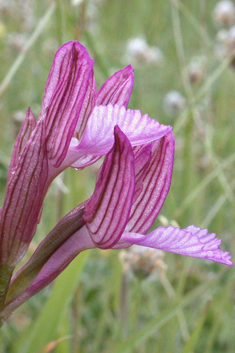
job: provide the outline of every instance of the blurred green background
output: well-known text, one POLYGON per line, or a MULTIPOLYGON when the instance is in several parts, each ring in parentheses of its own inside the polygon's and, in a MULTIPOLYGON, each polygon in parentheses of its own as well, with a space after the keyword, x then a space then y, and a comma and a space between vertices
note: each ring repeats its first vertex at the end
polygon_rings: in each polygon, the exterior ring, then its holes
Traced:
MULTIPOLYGON (((15 139, 28 105, 37 117, 40 112, 44 88, 54 55, 59 46, 70 40, 78 40, 84 45, 95 60, 95 73, 98 88, 112 73, 131 63, 135 70, 135 83, 129 107, 140 110, 161 123, 172 125, 176 140, 175 162, 171 189, 164 206, 154 226, 178 223, 181 228, 193 224, 216 233, 223 241, 222 248, 234 254, 235 166, 235 26, 235 2, 227 1, 224 7, 214 0, 183 0, 92 0, 74 1, 0 0, 0 198, 3 203, 8 167, 15 139)), ((124 268, 121 261, 127 254, 116 251, 105 251, 96 250, 81 254, 57 280, 55 285, 45 289, 16 311, 2 329, 0 339, 0 351, 4 353, 43 352, 65 353, 76 352, 132 353, 157 352, 163 353, 188 352, 235 352, 234 326, 235 322, 234 270, 223 265, 166 253, 151 269, 143 268, 145 261, 140 262, 142 268, 124 268)), ((41 239, 52 229, 58 219, 91 195, 94 185, 98 166, 94 165, 82 171, 68 170, 52 184, 45 202, 42 219, 27 256, 30 256, 41 239)))

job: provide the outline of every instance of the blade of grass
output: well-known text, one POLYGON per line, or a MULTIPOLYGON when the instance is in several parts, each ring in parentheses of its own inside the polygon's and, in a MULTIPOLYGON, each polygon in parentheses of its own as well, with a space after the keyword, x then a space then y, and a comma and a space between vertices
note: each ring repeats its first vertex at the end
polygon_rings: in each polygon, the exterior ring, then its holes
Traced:
POLYGON ((208 311, 210 302, 208 303, 207 303, 203 313, 199 316, 194 330, 190 338, 182 351, 182 353, 189 353, 193 352, 197 344, 198 340, 199 337, 208 314, 208 311))
MULTIPOLYGON (((196 94, 194 99, 194 103, 198 103, 204 96, 209 90, 216 81, 224 72, 229 66, 231 62, 231 59, 225 57, 211 75, 208 78, 205 82, 200 88, 198 92, 196 94)), ((176 134, 181 130, 182 126, 185 122, 187 116, 184 111, 183 111, 180 118, 178 119, 174 125, 174 133, 176 134)))
POLYGON ((48 9, 45 14, 38 23, 38 24, 33 32, 23 47, 20 53, 10 68, 0 85, 0 97, 9 85, 12 79, 16 73, 23 61, 26 55, 26 54, 35 42, 45 28, 49 20, 50 20, 55 9, 55 5, 52 1, 48 9))
POLYGON ((68 311, 62 316, 59 332, 59 337, 60 337, 57 341, 57 343, 53 352, 54 353, 70 353, 71 351, 72 343, 71 345, 72 335, 70 319, 70 316, 68 312, 68 311))
POLYGON ((191 11, 179 0, 177 3, 177 5, 182 13, 183 15, 184 13, 185 18, 187 18, 190 23, 194 28, 200 36, 204 42, 208 47, 212 47, 214 44, 212 40, 210 38, 208 34, 201 25, 191 11))
POLYGON ((214 168, 198 185, 198 186, 194 188, 192 192, 185 198, 177 212, 175 216, 175 217, 179 217, 181 214, 193 201, 203 190, 212 180, 218 176, 221 169, 225 169, 226 168, 231 167, 231 165, 235 160, 235 153, 233 153, 224 161, 220 163, 220 167, 218 170, 218 167, 214 168))
POLYGON ((235 199, 232 188, 227 180, 227 178, 224 173, 220 162, 217 158, 213 150, 213 135, 212 128, 210 128, 207 132, 205 140, 205 145, 207 153, 207 154, 213 165, 213 167, 218 169, 218 179, 221 185, 224 190, 224 193, 230 201, 232 206, 234 206, 235 200, 235 199))
MULTIPOLYGON (((187 322, 183 311, 184 310, 180 309, 177 314, 177 316, 180 328, 184 342, 186 342, 188 341, 190 336, 189 333, 187 322)), ((170 299, 174 300, 176 294, 173 287, 168 279, 166 275, 165 275, 161 277, 161 282, 167 294, 170 299)))
MULTIPOLYGON (((202 229, 203 228, 207 228, 211 223, 218 212, 219 212, 226 201, 227 200, 227 196, 223 193, 217 200, 213 206, 210 209, 205 218, 201 224, 202 229)), ((233 190, 235 186, 235 179, 234 178, 230 185, 233 190)))
MULTIPOLYGON (((211 290, 227 269, 224 268, 212 279, 204 283, 188 293, 175 307, 171 307, 167 309, 159 316, 150 321, 145 327, 144 329, 137 332, 132 336, 127 339, 127 340, 119 342, 112 342, 112 353, 126 353, 131 352, 142 343, 147 339, 155 332, 158 330, 165 324, 174 316, 178 313, 178 311, 194 301, 196 299, 203 294, 209 289, 211 290)), ((110 346, 105 352, 110 352, 110 346)))
MULTIPOLYGON (((233 293, 234 281, 234 274, 230 274, 229 279, 228 277, 227 285, 222 287, 217 294, 217 298, 214 298, 213 305, 217 310, 213 310, 215 314, 213 318, 213 323, 211 328, 208 333, 207 342, 204 348, 205 348, 204 353, 213 353, 216 345, 217 338, 219 334, 219 330, 223 324, 224 320, 223 315, 227 316, 228 311, 230 313, 229 317, 231 321, 227 324, 233 326, 234 319, 233 310, 233 301, 231 297, 231 293, 233 293)), ((230 352, 232 352, 235 350, 230 347, 230 352)), ((228 345, 229 347, 229 342, 228 345)))

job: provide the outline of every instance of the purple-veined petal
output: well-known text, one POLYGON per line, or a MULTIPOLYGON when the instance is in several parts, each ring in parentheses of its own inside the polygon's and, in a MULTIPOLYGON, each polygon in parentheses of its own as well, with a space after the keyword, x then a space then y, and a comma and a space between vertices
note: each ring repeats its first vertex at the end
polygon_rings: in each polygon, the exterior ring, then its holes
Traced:
POLYGON ((36 127, 33 131, 30 138, 26 144, 18 162, 17 167, 12 175, 7 187, 1 218, 0 232, 1 236, 0 253, 2 261, 6 262, 10 265, 14 265, 19 262, 25 253, 32 238, 35 232, 44 197, 44 191, 48 175, 48 165, 45 148, 45 134, 43 121, 39 121, 36 127))
POLYGON ((8 179, 10 178, 11 172, 12 170, 14 173, 14 169, 17 165, 20 156, 26 144, 30 137, 32 132, 34 129, 36 125, 36 121, 34 116, 30 108, 28 108, 26 112, 26 115, 23 123, 15 143, 13 152, 10 165, 9 168, 9 175, 8 179))
POLYGON ((116 247, 119 248, 127 247, 134 244, 158 249, 183 255, 205 259, 225 264, 229 266, 233 266, 229 252, 225 252, 220 249, 221 240, 217 238, 215 233, 208 233, 208 229, 201 229, 192 225, 182 230, 173 226, 165 227, 160 227, 145 236, 137 233, 124 233, 116 247))
POLYGON ((106 157, 99 173, 94 193, 85 205, 83 220, 84 220, 88 229, 90 235, 95 245, 101 248, 109 248, 116 244, 125 229, 129 216, 134 193, 135 182, 134 169, 134 156, 131 145, 125 135, 117 125, 114 132, 115 138, 115 143, 113 148, 106 157))
POLYGON ((88 83, 85 96, 83 102, 77 125, 75 129, 74 136, 80 141, 82 137, 86 127, 87 121, 89 117, 91 114, 96 102, 96 83, 94 75, 92 70, 88 83))
POLYGON ((117 72, 106 81, 101 87, 97 93, 96 104, 97 106, 102 105, 107 105, 109 104, 123 106, 127 107, 133 87, 134 79, 133 67, 129 65, 125 68, 117 72))
POLYGON ((33 281, 18 298, 14 300, 5 308, 4 313, 5 315, 9 315, 13 311, 31 297, 44 288, 54 280, 69 264, 79 253, 85 250, 94 248, 95 247, 88 233, 87 228, 84 226, 76 232, 65 241, 53 254, 45 264, 40 271, 33 281))
POLYGON ((95 107, 88 121, 81 143, 77 146, 77 151, 84 154, 101 155, 107 154, 107 153, 111 148, 114 142, 113 131, 114 126, 118 125, 128 138, 132 146, 135 146, 145 144, 160 138, 173 128, 170 126, 160 125, 158 122, 152 119, 147 115, 142 116, 140 111, 127 110, 123 107, 109 105, 107 106, 101 106, 95 107))
POLYGON ((138 196, 133 204, 129 221, 126 230, 129 231, 144 234, 149 230, 161 209, 168 193, 170 187, 174 157, 174 137, 171 131, 166 134, 166 135, 152 144, 151 160, 149 164, 144 176, 142 174, 142 180, 138 180, 140 185, 142 182, 142 189, 138 196))
POLYGON ((77 124, 79 115, 83 106, 83 101, 85 97, 90 77, 93 73, 92 69, 93 65, 93 61, 89 56, 85 48, 79 42, 69 42, 62 46, 58 51, 55 57, 46 85, 43 103, 43 109, 40 118, 45 119, 46 123, 47 152, 53 166, 58 167, 60 166, 65 157, 72 137, 77 124))
POLYGON ((133 149, 135 157, 135 192, 133 200, 133 205, 139 196, 141 193, 143 189, 143 179, 148 169, 151 158, 152 143, 149 143, 149 144, 138 146, 133 149))

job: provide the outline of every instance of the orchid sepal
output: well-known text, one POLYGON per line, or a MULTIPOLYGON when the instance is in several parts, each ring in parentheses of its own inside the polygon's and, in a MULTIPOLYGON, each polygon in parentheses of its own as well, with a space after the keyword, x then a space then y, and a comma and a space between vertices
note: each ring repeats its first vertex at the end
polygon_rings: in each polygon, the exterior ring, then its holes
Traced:
POLYGON ((127 107, 133 87, 134 79, 134 75, 133 68, 130 64, 128 66, 112 75, 100 88, 96 95, 96 106, 103 105, 107 105, 109 104, 122 106, 127 107))
POLYGON ((0 232, 1 236, 0 243, 0 257, 2 262, 8 263, 8 265, 15 266, 21 259, 24 255, 35 233, 37 225, 38 218, 41 210, 44 197, 44 192, 47 181, 48 173, 48 163, 44 144, 45 134, 43 121, 39 121, 26 144, 20 157, 16 168, 7 185, 6 194, 1 215, 0 232))
POLYGON ((26 110, 26 115, 18 135, 15 143, 11 160, 9 168, 8 177, 8 183, 12 173, 14 175, 14 171, 17 166, 20 156, 21 155, 26 144, 30 137, 32 132, 34 129, 36 125, 36 121, 34 116, 30 108, 30 107, 26 110))
POLYGON ((93 73, 93 68, 94 60, 91 59, 86 49, 80 43, 76 42, 69 42, 64 45, 57 51, 46 85, 43 102, 43 108, 39 119, 45 119, 46 128, 47 151, 51 164, 56 167, 60 166, 66 156, 68 148, 78 122, 78 118, 82 119, 82 116, 79 117, 83 104, 85 98, 90 77, 93 73))

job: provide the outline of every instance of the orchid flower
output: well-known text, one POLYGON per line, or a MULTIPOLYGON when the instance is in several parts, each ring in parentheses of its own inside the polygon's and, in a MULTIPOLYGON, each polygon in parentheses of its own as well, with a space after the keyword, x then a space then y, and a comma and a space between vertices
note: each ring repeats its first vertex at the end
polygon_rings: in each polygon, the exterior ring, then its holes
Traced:
POLYGON ((69 42, 60 48, 56 55, 46 84, 41 113, 37 122, 29 107, 26 117, 15 144, 8 177, 6 195, 0 214, 0 305, 2 319, 8 317, 12 311, 55 279, 81 251, 97 247, 103 249, 122 249, 135 244, 181 254, 215 261, 232 266, 230 254, 219 249, 220 240, 206 230, 191 226, 182 230, 174 227, 159 227, 146 235, 160 211, 170 188, 174 156, 174 138, 170 126, 162 125, 139 111, 126 109, 133 86, 133 71, 131 65, 117 72, 105 82, 97 92, 93 71, 93 63, 84 47, 77 42, 69 42), (93 195, 85 202, 78 206, 62 219, 43 240, 27 263, 11 278, 13 269, 25 254, 35 232, 41 214, 44 197, 52 180, 68 166, 80 169, 93 163, 104 154, 105 158, 98 174, 96 186, 93 195))
MULTIPOLYGON (((37 122, 30 108, 27 111, 25 119, 15 144, 12 158, 9 170, 6 195, 1 213, 0 230, 0 265, 6 266, 13 269, 25 254, 34 234, 40 218, 44 198, 50 184, 54 178, 66 168, 71 165, 77 168, 82 168, 94 162, 109 150, 112 146, 113 140, 112 127, 116 122, 126 130, 126 121, 130 121, 134 115, 136 125, 142 117, 139 111, 126 111, 133 85, 133 70, 131 66, 117 72, 111 77, 97 91, 93 70, 94 61, 89 56, 85 48, 79 42, 69 42, 60 48, 55 57, 46 85, 42 106, 42 111, 37 122), (96 125, 104 124, 106 118, 106 129, 102 132, 106 134, 106 138, 98 143, 96 125), (95 139, 97 142, 94 148, 95 139)), ((144 124, 140 124, 138 137, 130 138, 133 144, 140 143, 141 133, 144 124)), ((148 139, 157 137, 155 133, 148 135, 148 139)), ((162 134, 169 128, 162 126, 162 134)), ((159 123, 153 122, 152 128, 156 127, 159 123)))
POLYGON ((57 226, 53 229, 39 246, 28 262, 16 273, 10 286, 5 311, 6 316, 33 295, 50 283, 81 251, 97 247, 103 249, 120 249, 132 246, 134 244, 159 249, 178 254, 210 260, 232 266, 230 254, 221 250, 219 246, 221 242, 214 234, 194 226, 190 226, 182 230, 171 226, 158 228, 145 235, 151 227, 163 204, 170 188, 174 155, 174 137, 171 131, 167 132, 164 136, 151 143, 145 143, 135 148, 117 124, 114 128, 114 142, 113 147, 107 154, 99 171, 96 185, 93 195, 85 202, 77 207, 61 220, 57 226))

